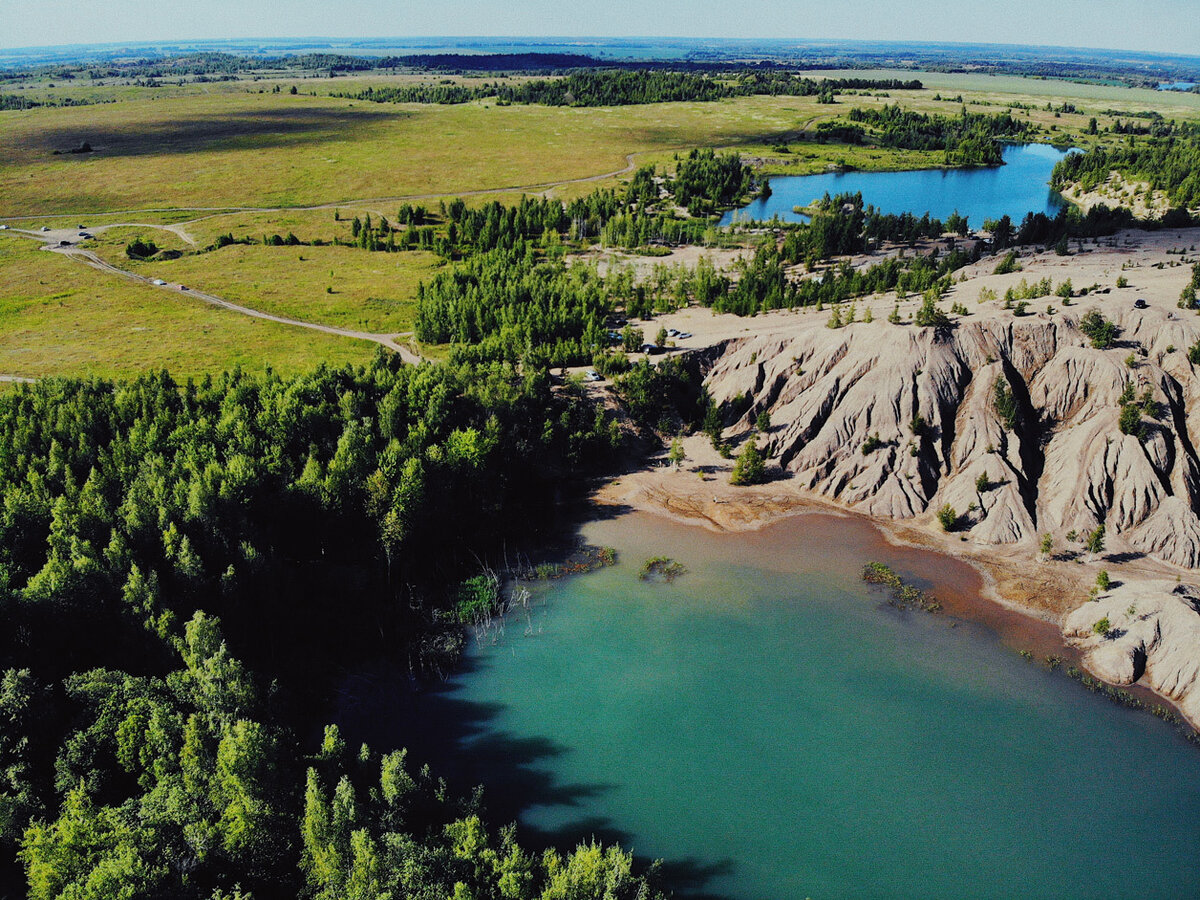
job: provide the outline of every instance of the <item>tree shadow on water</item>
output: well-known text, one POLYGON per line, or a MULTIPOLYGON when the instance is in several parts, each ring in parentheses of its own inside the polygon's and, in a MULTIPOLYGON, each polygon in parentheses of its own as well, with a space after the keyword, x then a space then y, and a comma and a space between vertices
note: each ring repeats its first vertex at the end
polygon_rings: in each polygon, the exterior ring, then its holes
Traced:
MULTIPOLYGON (((466 656, 454 679, 433 685, 413 685, 407 674, 394 664, 374 663, 344 677, 333 716, 349 746, 364 742, 380 752, 407 747, 411 768, 428 764, 436 776, 445 778, 451 793, 466 797, 481 784, 486 816, 493 826, 520 821, 536 808, 551 812, 558 823, 547 828, 526 822, 517 826, 522 843, 529 847, 552 846, 566 852, 591 839, 632 849, 637 843, 633 835, 594 810, 616 784, 561 781, 551 763, 572 749, 548 736, 514 734, 497 726, 505 705, 464 698, 460 679, 485 677, 490 663, 466 656)), ((711 862, 685 858, 665 861, 658 872, 661 886, 682 900, 726 900, 706 890, 710 881, 733 871, 733 862, 727 859, 711 862)), ((651 861, 639 859, 640 867, 651 861)))

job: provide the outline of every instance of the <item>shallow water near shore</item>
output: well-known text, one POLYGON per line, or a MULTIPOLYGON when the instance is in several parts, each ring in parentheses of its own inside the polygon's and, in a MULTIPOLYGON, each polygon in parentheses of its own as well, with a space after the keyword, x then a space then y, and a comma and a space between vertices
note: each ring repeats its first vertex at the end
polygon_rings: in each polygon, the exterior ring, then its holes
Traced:
POLYGON ((1053 217, 1066 202, 1048 188, 1053 167, 1067 153, 1044 144, 1007 145, 1003 151, 1004 165, 999 167, 889 172, 851 172, 798 176, 775 176, 770 179, 772 194, 724 215, 722 225, 745 219, 764 221, 777 214, 784 222, 808 221, 807 217, 793 211, 796 206, 805 207, 826 194, 862 192, 864 204, 873 205, 885 213, 912 213, 919 217, 926 212, 943 221, 955 211, 968 218, 971 228, 982 229, 985 219, 1008 215, 1017 226, 1028 212, 1041 212, 1053 217))
POLYGON ((378 742, 402 736, 417 761, 429 760, 460 789, 481 781, 493 819, 517 817, 530 838, 570 845, 591 835, 621 841, 643 858, 663 858, 678 893, 730 898, 877 897, 1178 897, 1200 895, 1200 752, 1156 718, 1109 704, 1060 675, 1021 659, 1015 649, 1054 650, 1054 629, 978 602, 979 578, 969 567, 941 555, 889 546, 866 521, 820 514, 795 516, 754 533, 719 535, 635 512, 586 525, 584 538, 619 551, 616 567, 539 587, 530 606, 472 647, 462 672, 436 691, 405 700, 364 697, 345 726, 378 742), (951 614, 893 610, 859 576, 868 558, 930 583, 951 614), (673 584, 648 584, 637 577, 644 559, 671 556, 690 570, 673 584), (959 616, 977 607, 1005 634, 959 616))

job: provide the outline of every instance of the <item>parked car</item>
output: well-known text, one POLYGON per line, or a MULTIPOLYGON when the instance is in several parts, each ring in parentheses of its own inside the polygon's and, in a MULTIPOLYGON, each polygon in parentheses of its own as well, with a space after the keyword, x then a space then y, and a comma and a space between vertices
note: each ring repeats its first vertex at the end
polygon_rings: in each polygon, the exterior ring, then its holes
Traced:
POLYGON ((672 328, 667 330, 668 337, 676 337, 680 335, 680 332, 676 329, 672 328))
POLYGON ((1139 309, 1144 309, 1148 307, 1148 303, 1142 298, 1137 298, 1134 302, 1134 308, 1139 309))
POLYGON ((180 284, 179 286, 179 290, 182 291, 188 291, 188 288, 184 285, 180 284))
POLYGON ((693 334, 688 332, 680 332, 677 336, 677 338, 682 339, 687 339, 693 337, 693 334))
POLYGON ((153 279, 151 283, 156 286, 165 286, 166 284, 165 280, 156 278, 157 279, 153 279))
POLYGON ((603 377, 593 369, 589 369, 584 372, 584 380, 591 382, 598 382, 603 380, 603 377))
POLYGON ((48 232, 51 230, 49 226, 43 225, 40 230, 42 232, 48 232))
POLYGON ((8 230, 9 226, 6 224, 0 224, 0 230, 8 230))

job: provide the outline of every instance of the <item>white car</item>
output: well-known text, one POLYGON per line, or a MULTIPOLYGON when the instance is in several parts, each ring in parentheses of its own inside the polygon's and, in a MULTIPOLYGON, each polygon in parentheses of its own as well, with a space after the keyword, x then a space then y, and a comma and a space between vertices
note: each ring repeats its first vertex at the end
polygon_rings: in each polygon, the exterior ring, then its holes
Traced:
POLYGON ((6 224, 0 224, 0 230, 8 230, 9 226, 6 224))
POLYGON ((48 232, 52 229, 48 226, 45 225, 40 228, 41 232, 48 232))
POLYGON ((593 382, 603 381, 602 376, 598 374, 594 369, 585 370, 584 377, 586 381, 593 382))
POLYGON ((165 286, 166 282, 162 279, 156 279, 153 279, 151 283, 156 286, 165 286))

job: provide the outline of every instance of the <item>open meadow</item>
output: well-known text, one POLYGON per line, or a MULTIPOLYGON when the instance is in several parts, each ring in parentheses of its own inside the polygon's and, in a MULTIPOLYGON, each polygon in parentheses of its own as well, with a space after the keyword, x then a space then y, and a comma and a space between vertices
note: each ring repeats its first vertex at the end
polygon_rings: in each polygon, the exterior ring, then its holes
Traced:
POLYGON ((3 374, 33 377, 56 375, 130 376, 167 367, 179 377, 198 376, 240 366, 260 371, 266 364, 281 372, 302 371, 324 362, 334 366, 366 363, 376 351, 372 344, 255 319, 213 307, 197 299, 180 296, 95 271, 62 256, 42 251, 32 241, 0 234, 0 370, 3 374))
MULTIPOLYGON (((293 235, 303 244, 350 240, 353 217, 394 218, 405 200, 436 210, 440 201, 461 194, 470 206, 538 193, 567 200, 618 184, 638 165, 674 168, 676 154, 697 146, 735 149, 765 174, 811 174, 836 165, 879 170, 938 166, 941 153, 815 142, 816 126, 852 109, 894 103, 926 113, 997 112, 1009 109, 1046 129, 1048 136, 1081 143, 1116 142, 1102 130, 1124 113, 1154 109, 1171 118, 1200 118, 1200 97, 1100 85, 981 75, 920 73, 927 90, 847 93, 826 105, 811 97, 757 97, 602 108, 499 106, 487 100, 458 105, 372 103, 327 95, 413 81, 415 77, 376 74, 332 79, 278 79, 138 88, 127 84, 86 86, 101 104, 0 112, 0 218, 14 227, 109 227, 87 245, 111 263, 148 277, 180 282, 264 312, 342 328, 392 334, 412 329, 417 286, 433 274, 440 260, 428 252, 370 253, 351 247, 234 245, 204 253, 224 234, 238 241, 293 235), (177 259, 128 260, 123 245, 139 235, 184 255, 177 259), (1101 124, 1100 136, 1084 133, 1093 115, 1101 124), (88 142, 94 152, 54 154, 88 142)), ((241 365, 300 367, 314 360, 362 361, 374 351, 354 340, 257 321, 157 292, 36 249, 19 238, 5 238, 0 259, 4 308, 0 321, 0 374, 114 373, 167 364, 190 373, 241 365)), ((824 72, 875 78, 913 77, 911 71, 824 72)), ((34 83, 27 90, 48 97, 48 84, 34 83)))

